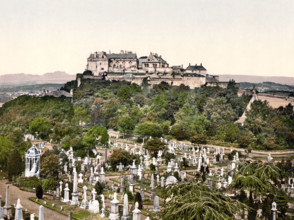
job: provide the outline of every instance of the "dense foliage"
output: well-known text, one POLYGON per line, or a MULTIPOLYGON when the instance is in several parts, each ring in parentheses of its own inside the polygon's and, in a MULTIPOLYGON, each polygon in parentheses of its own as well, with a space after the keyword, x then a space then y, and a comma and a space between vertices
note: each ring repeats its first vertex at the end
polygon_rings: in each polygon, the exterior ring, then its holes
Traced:
POLYGON ((65 84, 64 89, 68 91, 74 90, 74 103, 65 98, 21 96, 14 100, 4 104, 0 111, 0 151, 3 158, 0 162, 1 167, 5 169, 7 156, 13 144, 22 154, 30 145, 22 141, 24 133, 31 133, 44 140, 50 140, 67 150, 72 146, 77 156, 85 157, 97 144, 106 145, 108 140, 107 129, 119 130, 124 135, 137 135, 140 140, 152 137, 164 137, 168 139, 189 140, 197 144, 207 144, 225 145, 253 149, 285 149, 294 147, 294 119, 293 106, 290 105, 276 109, 271 108, 266 102, 254 101, 243 127, 234 123, 244 112, 251 96, 247 95, 238 95, 238 88, 234 82, 230 82, 227 89, 216 87, 208 87, 204 86, 191 90, 186 86, 171 86, 163 82, 152 87, 146 81, 140 86, 122 81, 84 80, 79 88, 74 81, 65 84))
POLYGON ((234 216, 239 214, 246 207, 246 205, 238 201, 225 196, 220 192, 214 189, 211 189, 204 185, 200 183, 196 183, 184 182, 186 183, 181 183, 173 187, 168 191, 168 195, 172 195, 171 200, 166 204, 166 208, 161 212, 162 219, 191 219, 195 220, 210 219, 235 219, 234 216))

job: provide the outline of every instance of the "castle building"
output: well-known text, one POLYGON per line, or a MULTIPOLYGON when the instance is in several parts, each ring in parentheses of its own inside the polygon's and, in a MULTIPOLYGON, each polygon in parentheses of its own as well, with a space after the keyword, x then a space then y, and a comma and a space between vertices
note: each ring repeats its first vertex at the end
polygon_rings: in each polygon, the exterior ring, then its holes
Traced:
POLYGON ((147 56, 140 57, 138 61, 139 63, 138 65, 139 69, 143 70, 144 73, 171 73, 172 69, 170 67, 169 69, 169 64, 160 56, 159 56, 156 54, 150 53, 150 54, 147 58, 147 56))
POLYGON ((167 61, 162 58, 161 56, 156 53, 150 53, 149 56, 142 56, 137 59, 137 54, 129 51, 122 51, 119 53, 107 53, 102 51, 91 53, 87 60, 87 64, 85 74, 78 74, 77 81, 78 86, 82 84, 82 79, 102 79, 111 81, 114 80, 129 81, 132 83, 141 84, 145 78, 148 80, 149 84, 154 85, 159 84, 164 81, 171 85, 178 86, 182 84, 188 86, 192 89, 205 85, 210 86, 219 86, 226 87, 227 83, 225 82, 219 82, 218 76, 207 74, 207 70, 202 64, 198 65, 197 64, 193 65, 189 64, 188 68, 184 68, 183 65, 174 66, 170 67, 167 61))
POLYGON ((131 52, 125 51, 121 51, 121 53, 115 54, 116 53, 111 53, 107 54, 107 53, 103 51, 98 51, 100 52, 95 52, 88 57, 87 61, 87 65, 86 69, 92 71, 95 77, 96 76, 101 76, 109 72, 134 72, 138 69, 137 60, 137 55, 131 52))

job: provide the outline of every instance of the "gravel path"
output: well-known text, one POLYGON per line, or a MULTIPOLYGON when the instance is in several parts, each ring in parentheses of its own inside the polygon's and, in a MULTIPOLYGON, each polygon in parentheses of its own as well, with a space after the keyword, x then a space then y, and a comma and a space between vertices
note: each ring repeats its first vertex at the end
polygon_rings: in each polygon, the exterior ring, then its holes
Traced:
MULTIPOLYGON (((16 204, 17 199, 20 198, 21 204, 23 206, 23 210, 27 209, 30 213, 34 213, 36 217, 37 215, 38 217, 39 209, 39 205, 29 200, 30 197, 35 197, 35 194, 30 192, 22 191, 18 188, 10 184, 7 185, 9 185, 10 199, 10 203, 11 205, 16 204)), ((68 217, 44 207, 44 216, 46 220, 66 220, 69 218, 68 217)), ((2 195, 2 200, 5 201, 6 189, 6 185, 7 180, 0 180, 0 195, 2 195)))

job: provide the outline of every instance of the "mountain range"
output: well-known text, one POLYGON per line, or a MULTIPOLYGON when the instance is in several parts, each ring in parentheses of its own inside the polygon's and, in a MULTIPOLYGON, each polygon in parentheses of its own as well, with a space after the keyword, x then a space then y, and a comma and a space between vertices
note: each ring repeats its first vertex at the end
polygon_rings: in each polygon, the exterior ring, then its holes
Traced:
POLYGON ((264 76, 246 75, 219 75, 219 80, 222 81, 228 81, 232 79, 239 83, 241 82, 256 83, 271 82, 281 84, 290 85, 294 85, 294 77, 273 76, 264 76))
POLYGON ((55 84, 62 84, 75 79, 77 77, 74 75, 68 74, 64 72, 60 71, 46 73, 42 75, 24 74, 25 73, 16 74, 12 74, 0 75, 0 86, 8 86, 15 85, 13 86, 23 85, 27 85, 44 84, 48 83, 55 84))
MULTIPOLYGON (((60 71, 55 71, 57 72, 52 72, 41 75, 26 74, 22 73, 18 74, 12 74, 0 75, 0 86, 9 85, 16 85, 14 86, 23 85, 29 85, 42 84, 51 83, 62 84, 75 79, 77 76, 60 71)), ((219 81, 228 81, 233 79, 237 82, 259 83, 266 82, 272 82, 280 84, 294 85, 294 77, 271 76, 263 76, 243 75, 219 75, 219 81)))

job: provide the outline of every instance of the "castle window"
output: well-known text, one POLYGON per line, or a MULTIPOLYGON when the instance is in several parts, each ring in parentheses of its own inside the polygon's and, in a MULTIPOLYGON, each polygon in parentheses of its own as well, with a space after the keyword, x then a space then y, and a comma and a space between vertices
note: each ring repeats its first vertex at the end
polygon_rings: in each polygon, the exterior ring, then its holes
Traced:
POLYGON ((157 64, 153 64, 153 67, 156 68, 157 68, 157 64))
POLYGON ((101 70, 104 70, 104 68, 101 68, 101 70))
POLYGON ((145 67, 149 67, 149 64, 145 64, 145 67))

